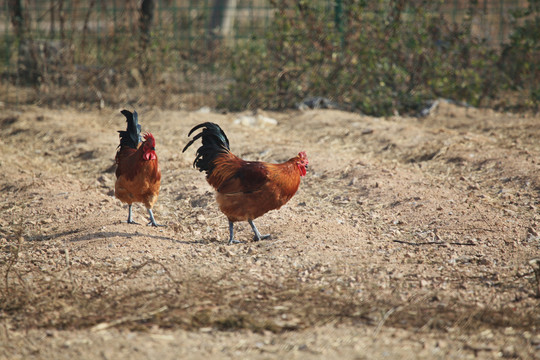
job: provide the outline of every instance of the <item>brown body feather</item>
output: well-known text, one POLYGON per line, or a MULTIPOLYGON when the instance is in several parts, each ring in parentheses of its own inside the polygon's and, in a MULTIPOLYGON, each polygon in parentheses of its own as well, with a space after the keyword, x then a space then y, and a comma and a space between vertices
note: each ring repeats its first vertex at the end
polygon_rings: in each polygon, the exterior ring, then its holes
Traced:
POLYGON ((138 149, 126 147, 121 147, 116 154, 116 160, 117 166, 116 173, 117 179, 115 185, 115 196, 124 203, 131 204, 137 202, 143 203, 147 209, 151 209, 157 200, 159 194, 161 177, 157 156, 152 160, 143 160, 143 147, 139 145, 138 149))
POLYGON ((219 155, 214 161, 214 168, 211 175, 207 177, 207 182, 217 190, 216 198, 221 211, 233 222, 253 220, 272 210, 279 209, 291 199, 298 189, 300 182, 300 173, 297 166, 298 156, 282 164, 274 164, 252 161, 245 161, 230 153, 219 155))

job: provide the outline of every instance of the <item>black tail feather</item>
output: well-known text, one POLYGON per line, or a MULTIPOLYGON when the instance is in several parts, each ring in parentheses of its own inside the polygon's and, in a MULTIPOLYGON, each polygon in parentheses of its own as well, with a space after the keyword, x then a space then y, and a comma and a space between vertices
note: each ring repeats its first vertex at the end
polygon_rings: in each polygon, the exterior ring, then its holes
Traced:
POLYGON ((192 138, 184 148, 182 152, 185 152, 187 148, 191 146, 194 142, 200 138, 202 138, 202 144, 197 151, 195 160, 193 166, 199 169, 199 171, 206 171, 207 175, 210 175, 214 167, 213 163, 218 154, 229 153, 230 148, 228 139, 224 132, 216 123, 206 122, 198 125, 191 129, 188 135, 189 137, 195 131, 201 128, 204 129, 192 138))
POLYGON ((125 146, 130 147, 136 149, 141 141, 140 135, 141 127, 138 123, 138 115, 136 111, 132 113, 127 110, 122 110, 121 113, 126 117, 127 125, 127 131, 118 131, 120 135, 120 147, 125 146))

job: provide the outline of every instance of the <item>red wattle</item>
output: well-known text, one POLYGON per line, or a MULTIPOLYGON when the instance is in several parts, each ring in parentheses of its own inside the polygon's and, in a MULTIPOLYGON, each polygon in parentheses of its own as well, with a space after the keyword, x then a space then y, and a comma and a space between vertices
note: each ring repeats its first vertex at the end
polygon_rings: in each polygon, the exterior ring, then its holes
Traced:
POLYGON ((150 151, 143 154, 143 159, 147 161, 152 160, 158 159, 154 151, 150 151))

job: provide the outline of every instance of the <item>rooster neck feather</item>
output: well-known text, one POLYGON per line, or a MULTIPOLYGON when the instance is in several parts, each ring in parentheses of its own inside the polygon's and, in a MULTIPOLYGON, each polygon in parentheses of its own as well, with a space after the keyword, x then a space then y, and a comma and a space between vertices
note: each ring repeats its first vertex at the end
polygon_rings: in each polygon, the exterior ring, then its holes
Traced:
POLYGON ((142 145, 136 150, 129 148, 121 148, 118 152, 116 158, 117 168, 116 173, 117 177, 123 174, 129 181, 136 177, 139 173, 143 172, 154 178, 158 177, 159 169, 157 156, 154 160, 143 160, 144 151, 142 145))
POLYGON ((268 176, 272 183, 272 186, 275 187, 275 191, 279 191, 285 199, 287 197, 287 201, 295 194, 298 189, 300 182, 300 175, 296 165, 292 160, 286 162, 281 164, 266 164, 269 172, 268 176))

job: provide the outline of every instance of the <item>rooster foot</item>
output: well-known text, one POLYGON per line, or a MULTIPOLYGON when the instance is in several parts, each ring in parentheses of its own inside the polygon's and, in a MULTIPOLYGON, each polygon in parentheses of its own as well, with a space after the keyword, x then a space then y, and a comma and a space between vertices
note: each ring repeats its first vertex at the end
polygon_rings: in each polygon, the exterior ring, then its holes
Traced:
POLYGON ((151 226, 150 225, 155 227, 166 226, 164 225, 158 224, 155 220, 152 210, 149 208, 148 207, 149 218, 150 216, 150 221, 147 225, 147 226, 151 226))
POLYGON ((253 241, 258 241, 267 239, 271 238, 271 234, 267 234, 265 235, 260 235, 260 237, 259 237, 256 235, 253 236, 253 241))
POLYGON ((228 243, 229 245, 234 244, 238 244, 242 242, 235 239, 234 238, 233 222, 229 220, 229 239, 228 243))
POLYGON ((270 238, 271 235, 269 234, 265 235, 261 235, 254 223, 253 220, 249 219, 248 222, 252 228, 252 229, 254 233, 253 241, 259 241, 265 239, 270 238))
POLYGON ((128 224, 134 224, 138 225, 140 224, 134 221, 133 222, 132 211, 132 204, 129 204, 128 211, 128 218, 126 222, 128 224))

